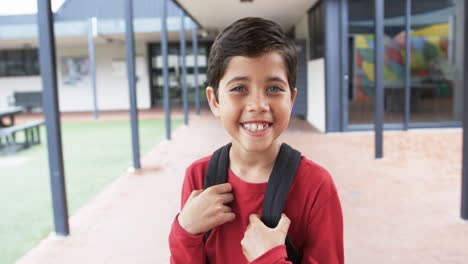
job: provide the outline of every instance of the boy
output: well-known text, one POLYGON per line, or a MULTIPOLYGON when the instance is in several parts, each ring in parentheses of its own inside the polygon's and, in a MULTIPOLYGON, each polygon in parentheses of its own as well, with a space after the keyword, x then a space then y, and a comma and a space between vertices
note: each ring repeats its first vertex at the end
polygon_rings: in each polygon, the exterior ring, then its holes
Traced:
POLYGON ((343 227, 341 207, 335 186, 328 171, 302 156, 288 195, 281 220, 276 228, 270 228, 264 225, 260 218, 266 186, 281 145, 278 138, 288 125, 291 111, 297 92, 295 87, 296 71, 296 57, 294 44, 287 38, 279 25, 273 22, 259 18, 243 18, 223 30, 213 43, 208 60, 208 86, 206 93, 211 111, 220 120, 232 139, 232 145, 229 151, 228 183, 216 185, 203 190, 204 179, 210 157, 206 157, 195 162, 187 169, 182 191, 182 210, 174 220, 169 239, 172 264, 222 264, 258 264, 289 263, 284 241, 287 235, 302 253, 302 263, 320 263, 327 264, 344 263, 343 242, 343 227), (211 230, 211 233, 205 243, 204 234, 211 230))

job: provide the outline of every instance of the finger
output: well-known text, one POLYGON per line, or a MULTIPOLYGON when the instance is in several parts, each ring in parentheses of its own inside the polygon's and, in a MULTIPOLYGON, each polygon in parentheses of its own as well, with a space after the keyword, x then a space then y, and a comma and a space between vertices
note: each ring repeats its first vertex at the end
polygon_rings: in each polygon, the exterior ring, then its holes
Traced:
POLYGON ((227 222, 230 222, 234 220, 236 216, 235 213, 231 212, 227 213, 223 213, 220 218, 219 221, 218 225, 221 225, 227 222))
POLYGON ((218 194, 224 193, 228 193, 232 191, 232 187, 230 183, 223 183, 225 184, 220 184, 212 186, 207 189, 208 192, 218 194))
POLYGON ((232 212, 232 208, 228 206, 223 206, 222 209, 223 214, 224 213, 228 213, 232 212))
POLYGON ((234 197, 232 193, 225 193, 220 195, 221 197, 220 199, 223 204, 229 203, 233 201, 234 199, 234 197))
POLYGON ((276 228, 274 229, 282 231, 283 233, 287 234, 291 221, 290 220, 285 214, 282 214, 282 216, 276 228))

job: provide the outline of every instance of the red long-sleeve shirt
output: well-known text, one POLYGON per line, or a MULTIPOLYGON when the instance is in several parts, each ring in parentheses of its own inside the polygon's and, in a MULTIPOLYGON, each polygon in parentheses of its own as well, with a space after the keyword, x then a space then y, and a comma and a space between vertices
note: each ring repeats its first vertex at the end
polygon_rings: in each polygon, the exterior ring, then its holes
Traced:
MULTIPOLYGON (((344 263, 342 210, 334 183, 329 173, 317 164, 303 157, 292 185, 283 211, 291 221, 288 234, 295 246, 302 250, 303 254, 302 264, 327 264, 344 263)), ((242 252, 241 242, 249 222, 249 214, 255 214, 261 215, 262 205, 267 183, 249 183, 244 181, 228 170, 228 181, 232 186, 232 191, 234 198, 232 209, 236 216, 235 220, 224 224, 213 229, 205 245, 203 241, 203 235, 192 235, 186 232, 179 224, 177 220, 178 214, 174 219, 169 238, 171 256, 170 260, 171 264, 242 264, 249 263, 242 252)), ((193 190, 203 189, 204 178, 211 155, 195 162, 187 168, 182 191, 182 209, 193 190)), ((285 260, 287 256, 286 247, 282 245, 270 250, 251 262, 251 264, 281 264, 292 263, 285 260)))

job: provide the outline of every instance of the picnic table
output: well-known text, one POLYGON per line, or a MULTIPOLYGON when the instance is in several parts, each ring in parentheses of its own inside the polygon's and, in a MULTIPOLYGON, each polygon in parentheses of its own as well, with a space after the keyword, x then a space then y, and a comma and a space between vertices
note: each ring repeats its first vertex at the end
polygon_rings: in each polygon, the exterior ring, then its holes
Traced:
POLYGON ((41 143, 40 138, 40 126, 44 124, 44 120, 36 120, 30 121, 26 123, 17 125, 15 123, 15 115, 19 114, 23 112, 23 107, 14 107, 8 109, 0 110, 0 155, 12 154, 29 147, 41 143), (16 135, 19 131, 24 131, 24 139, 21 143, 18 139, 16 135), (3 118, 9 118, 10 122, 7 124, 3 122, 3 118))

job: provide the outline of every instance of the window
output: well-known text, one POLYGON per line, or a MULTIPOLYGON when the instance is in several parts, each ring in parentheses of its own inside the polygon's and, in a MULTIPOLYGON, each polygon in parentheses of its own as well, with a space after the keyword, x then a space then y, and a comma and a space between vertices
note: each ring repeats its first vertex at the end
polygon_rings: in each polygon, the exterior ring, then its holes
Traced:
POLYGON ((318 3, 311 8, 308 12, 308 26, 309 30, 310 60, 324 57, 324 12, 323 1, 319 1, 318 3))
MULTIPOLYGON (((182 105, 182 90, 181 79, 182 75, 180 49, 180 43, 168 43, 168 61, 169 81, 171 104, 178 105, 182 105)), ((161 54, 161 47, 159 43, 149 44, 151 78, 150 76, 151 90, 151 106, 158 106, 163 104, 163 57, 161 54)), ((203 89, 207 86, 207 57, 209 53, 209 47, 211 47, 211 43, 198 42, 198 84, 200 91, 199 95, 201 103, 205 103, 207 99, 203 89)), ((195 102, 195 86, 194 63, 193 49, 190 42, 186 42, 186 60, 188 97, 189 103, 195 102)))
POLYGON ((90 71, 89 66, 90 66, 88 57, 62 57, 61 60, 61 66, 62 86, 75 87, 82 85, 85 83, 90 82, 90 71))
POLYGON ((39 75, 40 71, 39 72, 38 49, 23 49, 21 50, 0 50, 0 77, 17 76, 24 76, 39 75))

